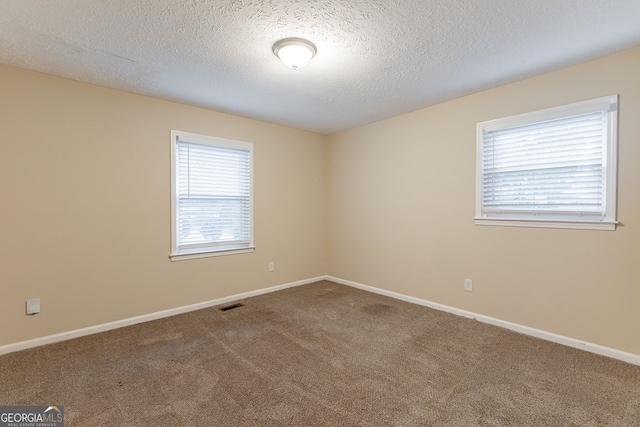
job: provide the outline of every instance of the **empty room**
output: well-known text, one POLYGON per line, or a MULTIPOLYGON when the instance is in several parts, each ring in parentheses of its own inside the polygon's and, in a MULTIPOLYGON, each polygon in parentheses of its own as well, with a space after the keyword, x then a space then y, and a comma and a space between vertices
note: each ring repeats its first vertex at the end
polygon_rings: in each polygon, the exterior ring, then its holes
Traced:
POLYGON ((633 0, 224 1, 1 0, 0 11, 0 425, 109 426, 640 426, 640 2, 633 0))

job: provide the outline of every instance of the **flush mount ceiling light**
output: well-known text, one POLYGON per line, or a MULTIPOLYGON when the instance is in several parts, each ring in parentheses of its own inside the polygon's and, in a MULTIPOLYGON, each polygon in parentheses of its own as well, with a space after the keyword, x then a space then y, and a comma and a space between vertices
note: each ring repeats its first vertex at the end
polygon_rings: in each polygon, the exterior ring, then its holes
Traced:
POLYGON ((273 46, 273 51, 276 56, 278 56, 283 63, 295 70, 303 67, 315 56, 317 49, 315 45, 309 41, 301 38, 286 38, 276 42, 273 46))

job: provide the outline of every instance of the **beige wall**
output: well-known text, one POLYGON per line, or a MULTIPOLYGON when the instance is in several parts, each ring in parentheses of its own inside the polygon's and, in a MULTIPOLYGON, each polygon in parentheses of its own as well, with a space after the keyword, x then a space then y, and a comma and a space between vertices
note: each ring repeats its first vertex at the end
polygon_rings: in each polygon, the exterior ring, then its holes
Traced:
POLYGON ((327 137, 288 128, 0 65, 0 199, 0 345, 12 343, 323 275, 323 273, 640 355, 640 78, 640 49, 636 49, 327 137), (477 122, 617 93, 620 97, 618 218, 623 224, 615 232, 474 226, 475 184, 475 126, 477 122), (175 262, 169 262, 169 196, 170 128, 254 142, 255 253, 175 262), (34 317, 24 315, 25 299, 41 297, 43 312, 34 317), (463 278, 474 280, 474 292, 463 292, 463 278), (276 272, 268 273, 267 262, 276 262, 276 272))
POLYGON ((326 140, 325 136, 8 67, 0 65, 0 243, 0 346, 35 338, 323 275, 326 264, 326 140), (170 247, 170 129, 254 142, 255 253, 175 262, 168 260, 170 247), (25 316, 25 299, 37 297, 42 299, 42 312, 35 316, 25 316), (275 261, 276 271, 268 273, 267 262, 275 261))
POLYGON ((640 355, 640 77, 640 49, 634 49, 595 61, 462 98, 391 119, 332 135, 329 139, 329 275, 412 296, 640 355), (473 221, 475 197, 475 127, 478 122, 604 96, 620 94, 618 218, 622 224, 616 232, 475 226, 473 221), (473 279, 473 293, 463 291, 463 278, 473 279))

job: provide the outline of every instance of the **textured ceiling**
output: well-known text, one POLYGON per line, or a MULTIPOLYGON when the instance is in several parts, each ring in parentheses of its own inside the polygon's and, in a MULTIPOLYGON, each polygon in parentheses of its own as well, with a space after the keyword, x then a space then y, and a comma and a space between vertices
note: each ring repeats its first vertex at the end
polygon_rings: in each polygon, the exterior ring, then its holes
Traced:
POLYGON ((380 0, 342 0, 338 1, 282 0, 0 0, 0 63, 38 71, 123 90, 191 104, 322 133, 330 133, 408 112, 453 98, 640 45, 640 0, 426 0, 422 1, 380 0), (305 37, 318 46, 317 56, 305 68, 295 71, 284 66, 270 51, 274 42, 285 37, 305 37))

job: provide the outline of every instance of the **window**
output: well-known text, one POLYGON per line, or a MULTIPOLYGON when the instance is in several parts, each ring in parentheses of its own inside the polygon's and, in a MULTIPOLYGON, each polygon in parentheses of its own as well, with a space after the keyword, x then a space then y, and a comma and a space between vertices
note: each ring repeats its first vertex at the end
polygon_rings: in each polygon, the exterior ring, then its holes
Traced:
POLYGON ((477 127, 476 204, 476 225, 490 225, 615 230, 616 222, 617 132, 617 110, 618 96, 614 95, 560 107, 479 123, 477 127))
POLYGON ((171 259, 174 260, 248 252, 253 251, 252 214, 252 144, 248 143, 176 131, 171 131, 172 152, 171 187, 172 204, 171 219, 172 224, 171 237, 171 259))

